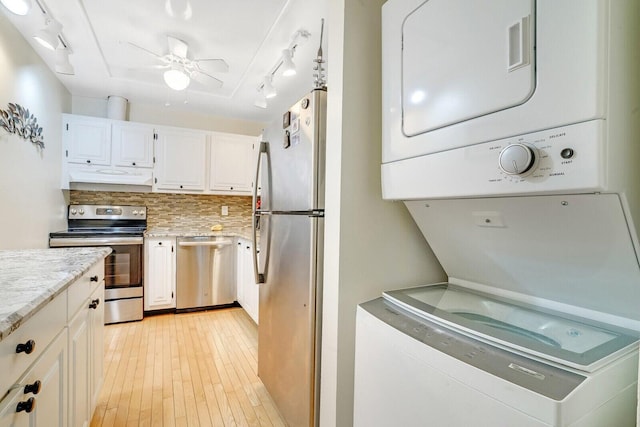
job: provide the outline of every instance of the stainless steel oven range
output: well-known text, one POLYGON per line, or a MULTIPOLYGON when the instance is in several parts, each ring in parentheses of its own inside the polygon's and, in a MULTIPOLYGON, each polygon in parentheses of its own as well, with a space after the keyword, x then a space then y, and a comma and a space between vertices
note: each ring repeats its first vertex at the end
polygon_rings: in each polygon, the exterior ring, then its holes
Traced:
POLYGON ((105 259, 105 324, 139 320, 143 319, 143 234, 146 228, 147 214, 145 206, 76 205, 68 205, 68 230, 50 233, 49 247, 82 247, 109 246, 114 251, 105 259))

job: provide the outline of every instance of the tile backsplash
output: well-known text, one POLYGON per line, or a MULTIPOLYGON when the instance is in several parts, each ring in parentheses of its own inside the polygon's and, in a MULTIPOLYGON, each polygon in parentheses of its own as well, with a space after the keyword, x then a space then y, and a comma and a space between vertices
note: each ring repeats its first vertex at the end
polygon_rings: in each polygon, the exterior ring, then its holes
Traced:
POLYGON ((215 224, 221 224, 227 227, 243 227, 251 225, 252 203, 252 197, 240 196, 198 195, 184 194, 146 193, 120 192, 102 192, 71 190, 69 199, 71 204, 143 205, 147 207, 147 215, 148 229, 160 228, 165 229, 184 229, 188 228, 199 229, 207 229, 215 224), (228 206, 228 216, 221 216, 222 206, 228 206))

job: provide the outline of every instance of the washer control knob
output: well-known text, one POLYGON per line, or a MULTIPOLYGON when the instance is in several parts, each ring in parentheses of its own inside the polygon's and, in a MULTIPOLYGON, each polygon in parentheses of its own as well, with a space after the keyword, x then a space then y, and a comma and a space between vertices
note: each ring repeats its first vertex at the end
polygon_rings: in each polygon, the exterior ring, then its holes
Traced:
POLYGON ((499 165, 503 172, 509 175, 524 175, 532 168, 535 162, 535 155, 534 148, 522 143, 517 143, 515 144, 511 144, 501 150, 499 157, 499 165))

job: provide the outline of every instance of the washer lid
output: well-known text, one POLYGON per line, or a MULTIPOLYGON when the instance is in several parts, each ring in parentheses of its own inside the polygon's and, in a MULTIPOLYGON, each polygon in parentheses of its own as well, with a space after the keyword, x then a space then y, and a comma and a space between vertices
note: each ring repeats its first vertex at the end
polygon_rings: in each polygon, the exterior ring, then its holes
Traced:
POLYGON ((638 338, 634 332, 589 320, 474 291, 449 284, 436 285, 385 292, 383 297, 422 317, 451 327, 467 335, 511 349, 517 349, 521 352, 588 372, 592 372, 622 354, 637 346, 638 338))
POLYGON ((631 219, 626 217, 621 198, 618 194, 585 194, 575 195, 415 201, 405 202, 419 227, 449 277, 450 282, 467 286, 496 295, 500 295, 634 330, 640 331, 640 270, 630 227, 631 219))

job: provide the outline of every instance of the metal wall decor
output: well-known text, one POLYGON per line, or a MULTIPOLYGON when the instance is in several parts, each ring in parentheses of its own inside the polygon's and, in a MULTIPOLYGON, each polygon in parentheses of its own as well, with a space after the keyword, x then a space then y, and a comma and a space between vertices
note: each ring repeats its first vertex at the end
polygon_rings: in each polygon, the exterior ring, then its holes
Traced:
POLYGON ((43 135, 42 134, 43 129, 37 124, 37 120, 33 114, 19 104, 9 103, 7 111, 0 109, 0 126, 9 133, 13 133, 18 135, 24 139, 36 144, 39 148, 44 149, 43 135))

